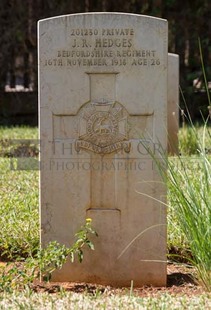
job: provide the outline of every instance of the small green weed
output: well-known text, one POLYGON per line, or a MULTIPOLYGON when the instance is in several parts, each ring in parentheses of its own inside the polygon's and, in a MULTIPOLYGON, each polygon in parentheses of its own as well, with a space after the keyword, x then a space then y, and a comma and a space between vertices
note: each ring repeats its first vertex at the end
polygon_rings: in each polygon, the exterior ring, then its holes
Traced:
POLYGON ((76 240, 74 244, 70 247, 60 244, 56 241, 50 242, 46 247, 42 249, 38 249, 35 255, 27 258, 24 260, 18 260, 14 263, 9 263, 2 267, 1 268, 0 291, 5 291, 10 292, 16 289, 22 289, 27 287, 31 285, 34 279, 41 277, 46 281, 50 280, 52 272, 57 269, 61 269, 62 267, 69 257, 70 261, 73 262, 76 256, 81 263, 83 259, 83 250, 84 246, 88 246, 92 250, 94 250, 94 245, 89 239, 89 235, 92 234, 98 235, 91 226, 91 219, 87 219, 86 222, 76 234, 76 240))

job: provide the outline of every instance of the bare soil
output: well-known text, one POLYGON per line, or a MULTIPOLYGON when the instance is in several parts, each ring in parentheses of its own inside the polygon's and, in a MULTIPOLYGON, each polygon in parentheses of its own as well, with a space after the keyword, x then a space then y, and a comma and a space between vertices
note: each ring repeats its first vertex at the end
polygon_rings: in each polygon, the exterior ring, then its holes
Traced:
MULTIPOLYGON (((167 287, 148 287, 146 286, 133 289, 133 294, 137 295, 141 297, 154 296, 161 293, 167 293, 175 295, 188 295, 186 296, 198 295, 204 292, 204 290, 194 279, 192 275, 193 273, 193 268, 182 265, 172 264, 168 264, 167 287)), ((105 294, 123 294, 129 290, 129 288, 117 288, 113 287, 87 283, 63 282, 41 282, 37 280, 32 284, 32 289, 36 292, 47 292, 51 294, 56 293, 62 290, 79 293, 88 292, 86 293, 94 295, 98 292, 105 294)))

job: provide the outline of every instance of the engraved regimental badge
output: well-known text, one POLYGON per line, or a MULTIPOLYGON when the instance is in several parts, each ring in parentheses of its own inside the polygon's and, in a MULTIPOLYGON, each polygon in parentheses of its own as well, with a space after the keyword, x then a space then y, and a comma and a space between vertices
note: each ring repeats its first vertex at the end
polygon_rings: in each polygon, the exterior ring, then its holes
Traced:
POLYGON ((82 149, 88 150, 100 154, 107 154, 115 152, 119 150, 123 150, 128 153, 130 152, 130 143, 128 140, 128 113, 124 107, 120 103, 116 102, 108 102, 103 100, 100 102, 90 102, 86 104, 80 109, 79 114, 78 132, 79 136, 76 142, 75 146, 77 153, 82 149))

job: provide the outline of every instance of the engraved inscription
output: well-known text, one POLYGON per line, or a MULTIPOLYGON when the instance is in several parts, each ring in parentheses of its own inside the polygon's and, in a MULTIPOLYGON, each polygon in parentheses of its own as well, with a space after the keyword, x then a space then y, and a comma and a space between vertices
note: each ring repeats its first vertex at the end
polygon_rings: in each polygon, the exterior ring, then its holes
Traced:
POLYGON ((145 47, 137 48, 135 40, 135 33, 134 29, 115 28, 97 29, 99 28, 87 29, 79 28, 77 29, 70 29, 68 40, 68 44, 66 49, 58 48, 53 57, 40 60, 44 64, 42 65, 49 67, 54 66, 71 68, 74 67, 93 67, 98 66, 102 67, 130 66, 149 67, 153 68, 161 65, 160 57, 156 50, 143 48, 145 47))
POLYGON ((121 35, 119 36, 132 35, 130 36, 134 35, 134 29, 124 28, 126 29, 121 28, 117 28, 113 29, 107 28, 99 29, 95 29, 89 28, 91 29, 83 28, 81 29, 79 28, 75 29, 71 29, 70 34, 71 32, 71 36, 90 36, 97 35, 106 36, 116 36, 121 35))
POLYGON ((128 113, 124 107, 120 103, 116 102, 105 102, 104 100, 100 102, 89 102, 83 107, 79 113, 79 125, 78 123, 79 138, 76 142, 75 147, 78 153, 80 149, 84 149, 100 154, 106 154, 118 151, 119 150, 123 150, 128 153, 130 150, 130 143, 128 140, 128 113))

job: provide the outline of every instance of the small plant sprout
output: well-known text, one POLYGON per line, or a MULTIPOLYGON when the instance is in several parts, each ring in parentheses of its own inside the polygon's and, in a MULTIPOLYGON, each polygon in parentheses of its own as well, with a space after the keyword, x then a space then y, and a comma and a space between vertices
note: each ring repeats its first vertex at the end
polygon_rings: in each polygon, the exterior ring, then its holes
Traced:
POLYGON ((68 247, 59 243, 55 241, 50 242, 45 248, 38 250, 34 257, 28 257, 20 266, 20 262, 7 264, 1 268, 0 291, 6 290, 7 291, 11 291, 14 289, 26 287, 30 286, 34 279, 39 278, 41 275, 43 279, 47 281, 51 279, 51 274, 57 269, 61 269, 64 264, 67 261, 68 257, 72 263, 75 259, 75 254, 81 263, 83 259, 83 250, 84 246, 88 246, 92 250, 94 250, 94 246, 88 237, 92 234, 97 235, 96 231, 91 226, 92 221, 89 217, 86 221, 85 225, 81 226, 80 230, 75 234, 76 240, 72 246, 68 247))

